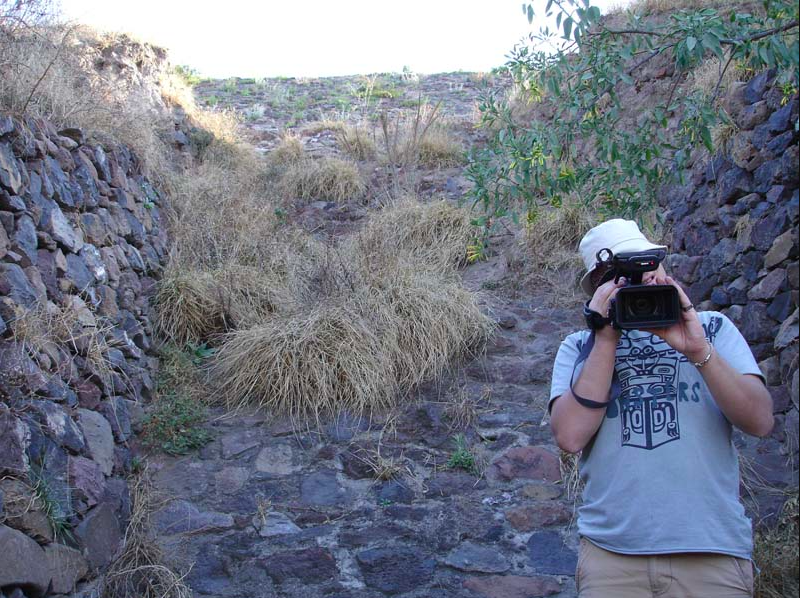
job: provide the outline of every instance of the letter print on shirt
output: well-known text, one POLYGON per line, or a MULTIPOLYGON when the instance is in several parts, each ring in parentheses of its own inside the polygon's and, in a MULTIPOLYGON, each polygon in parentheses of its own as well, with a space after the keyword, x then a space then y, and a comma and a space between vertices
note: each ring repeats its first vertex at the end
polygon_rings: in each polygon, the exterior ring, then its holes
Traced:
MULTIPOLYGON (((681 438, 678 418, 678 402, 695 404, 700 402, 700 383, 695 381, 690 388, 688 383, 679 381, 680 364, 688 360, 655 334, 647 334, 634 338, 625 332, 618 343, 615 372, 619 387, 619 396, 609 404, 605 417, 611 419, 621 417, 620 445, 650 450, 681 438)), ((722 317, 712 316, 702 325, 709 342, 713 343, 723 324, 722 317)), ((581 351, 584 342, 577 341, 577 351, 581 351)))
POLYGON ((651 450, 666 443, 680 439, 676 382, 680 355, 654 334, 637 339, 623 336, 617 350, 616 372, 620 387, 620 395, 614 413, 609 413, 608 417, 621 416, 621 445, 651 450))

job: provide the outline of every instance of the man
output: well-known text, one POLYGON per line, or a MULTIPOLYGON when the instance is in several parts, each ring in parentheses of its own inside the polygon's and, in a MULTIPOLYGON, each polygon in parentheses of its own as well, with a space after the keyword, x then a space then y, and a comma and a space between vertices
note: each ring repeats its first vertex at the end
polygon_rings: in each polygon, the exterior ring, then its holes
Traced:
POLYGON ((747 343, 728 318, 717 312, 697 312, 680 286, 660 267, 643 275, 643 284, 675 285, 681 305, 679 323, 661 329, 620 331, 605 322, 611 303, 626 280, 616 282, 596 256, 602 248, 615 253, 667 248, 649 242, 634 222, 615 219, 591 229, 578 246, 587 270, 580 285, 592 297, 586 307, 600 316, 587 357, 585 349, 592 333, 587 330, 572 334, 563 341, 554 364, 550 403, 552 429, 558 446, 570 453, 581 452, 580 474, 584 483, 583 502, 578 512, 578 531, 582 539, 575 581, 581 598, 695 597, 701 598, 753 596, 752 526, 739 500, 738 455, 732 440, 732 425, 751 435, 768 436, 773 426, 772 401, 747 343))

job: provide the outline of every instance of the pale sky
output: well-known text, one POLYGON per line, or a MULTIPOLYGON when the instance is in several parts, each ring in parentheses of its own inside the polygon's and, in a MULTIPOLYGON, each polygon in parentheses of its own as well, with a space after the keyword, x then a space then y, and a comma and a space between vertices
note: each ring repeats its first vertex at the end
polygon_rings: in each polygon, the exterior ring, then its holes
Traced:
MULTIPOLYGON (((517 41, 532 30, 521 10, 522 0, 314 0, 307 1, 275 0, 248 1, 242 0, 59 0, 65 18, 111 31, 125 31, 168 48, 173 65, 190 65, 205 76, 221 78, 230 76, 251 77, 289 76, 304 77, 400 72, 406 66, 418 73, 457 71, 485 71, 505 63, 505 56, 517 41)), ((604 11, 610 6, 625 4, 629 0, 593 0, 604 11)), ((538 0, 543 9, 546 0, 538 0)))

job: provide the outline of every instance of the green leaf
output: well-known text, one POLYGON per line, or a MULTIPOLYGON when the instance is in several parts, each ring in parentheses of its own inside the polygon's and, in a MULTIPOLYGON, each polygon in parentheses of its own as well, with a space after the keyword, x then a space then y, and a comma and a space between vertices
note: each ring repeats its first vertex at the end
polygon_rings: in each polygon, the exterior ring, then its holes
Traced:
POLYGON ((563 24, 564 36, 563 34, 564 39, 569 39, 572 31, 573 24, 573 20, 571 16, 565 19, 563 24))
POLYGON ((687 49, 691 51, 696 47, 697 43, 698 40, 693 36, 688 36, 685 41, 687 49))

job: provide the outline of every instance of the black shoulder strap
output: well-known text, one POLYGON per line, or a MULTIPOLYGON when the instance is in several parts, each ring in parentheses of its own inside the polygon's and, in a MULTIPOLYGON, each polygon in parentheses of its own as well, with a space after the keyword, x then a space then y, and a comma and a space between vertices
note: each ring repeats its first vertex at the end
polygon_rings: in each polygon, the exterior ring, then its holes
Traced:
POLYGON ((581 396, 574 390, 574 379, 578 366, 587 359, 594 345, 595 337, 595 331, 592 331, 589 337, 583 345, 575 362, 570 382, 570 390, 578 403, 587 408, 594 409, 606 408, 620 395, 620 385, 615 369, 612 375, 612 379, 610 391, 610 400, 607 402, 598 402, 581 396))

